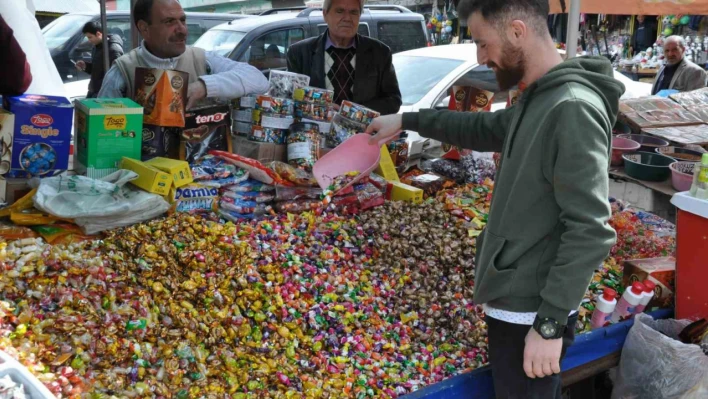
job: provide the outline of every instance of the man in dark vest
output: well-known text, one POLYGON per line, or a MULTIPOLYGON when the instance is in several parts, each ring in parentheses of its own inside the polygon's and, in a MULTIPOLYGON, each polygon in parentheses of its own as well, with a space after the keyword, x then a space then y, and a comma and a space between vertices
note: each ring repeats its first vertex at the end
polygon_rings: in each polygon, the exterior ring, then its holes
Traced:
POLYGON ((98 97, 105 98, 132 97, 134 92, 135 67, 144 67, 177 70, 189 73, 189 79, 187 109, 204 97, 212 97, 230 99, 252 94, 263 94, 269 89, 268 81, 260 71, 246 63, 240 63, 186 44, 187 35, 186 16, 178 0, 137 0, 133 12, 134 22, 144 39, 140 47, 119 58, 106 75, 98 97))
POLYGON ((401 96, 389 47, 377 40, 357 34, 360 17, 363 10, 364 0, 325 0, 323 12, 328 28, 322 35, 299 42, 288 49, 288 71, 307 75, 311 77, 310 86, 334 90, 335 104, 339 105, 342 101, 347 100, 363 105, 384 114, 396 114, 401 106, 401 96))

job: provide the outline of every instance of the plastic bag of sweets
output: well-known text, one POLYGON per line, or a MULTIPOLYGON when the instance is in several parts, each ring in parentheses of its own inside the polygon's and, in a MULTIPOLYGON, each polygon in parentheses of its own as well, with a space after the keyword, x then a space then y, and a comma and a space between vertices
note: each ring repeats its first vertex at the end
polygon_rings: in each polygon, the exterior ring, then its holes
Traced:
POLYGON ((383 192, 372 183, 368 183, 364 184, 354 185, 354 193, 356 194, 359 204, 361 210, 366 210, 378 206, 383 205, 385 201, 385 196, 383 192))
POLYGON ((323 190, 318 187, 281 187, 279 186, 275 188, 276 195, 275 196, 275 200, 278 201, 297 200, 302 199, 320 199, 323 194, 323 190))
POLYGON ((364 123, 362 124, 369 125, 376 118, 380 116, 380 113, 364 106, 359 104, 354 103, 350 101, 343 101, 340 107, 339 114, 344 117, 359 123, 364 123))
POLYGON ((234 200, 249 201, 260 203, 267 203, 273 201, 275 198, 275 194, 271 192, 270 193, 264 192, 252 191, 254 192, 237 192, 227 190, 222 192, 222 198, 230 198, 234 200))
POLYGON ((306 171, 302 169, 297 168, 285 163, 277 161, 274 161, 267 165, 283 180, 291 183, 286 186, 295 186, 316 187, 318 184, 312 173, 306 171))
POLYGON ((211 155, 207 155, 193 162, 190 166, 193 178, 194 181, 209 180, 223 179, 239 173, 238 171, 240 168, 219 157, 211 155))
POLYGON ((249 177, 269 185, 279 184, 278 185, 290 186, 293 184, 288 181, 283 179, 275 172, 258 161, 235 154, 229 153, 222 151, 211 151, 210 154, 213 155, 218 156, 231 163, 249 172, 249 177))
POLYGON ((287 152, 288 163, 293 166, 311 173, 313 167, 319 156, 320 141, 319 136, 319 129, 318 125, 311 123, 306 123, 300 122, 291 126, 287 140, 287 152))
POLYGON ((234 185, 224 187, 222 191, 243 192, 276 192, 276 186, 268 185, 259 181, 249 178, 249 179, 234 185))
POLYGON ((222 197, 219 202, 219 208, 225 211, 240 214, 251 214, 260 215, 268 212, 270 205, 253 201, 229 198, 230 197, 222 197))
POLYGON ((251 214, 244 214, 233 212, 228 211, 224 209, 220 208, 217 213, 218 213, 219 217, 223 218, 224 220, 229 221, 235 223, 239 223, 249 221, 254 219, 259 215, 251 214))

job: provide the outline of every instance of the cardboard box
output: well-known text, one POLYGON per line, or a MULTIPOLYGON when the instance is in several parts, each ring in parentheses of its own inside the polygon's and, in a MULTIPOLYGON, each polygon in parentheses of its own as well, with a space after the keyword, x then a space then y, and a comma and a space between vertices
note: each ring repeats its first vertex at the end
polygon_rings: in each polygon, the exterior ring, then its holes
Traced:
POLYGON ((76 162, 75 169, 78 174, 83 174, 90 178, 99 179, 117 171, 123 157, 140 159, 142 142, 142 119, 143 109, 138 104, 131 100, 123 98, 115 99, 87 99, 76 102, 75 145, 76 162))
POLYGON ((287 145, 276 144, 251 141, 244 137, 234 136, 233 139, 233 153, 242 156, 253 159, 265 164, 275 161, 287 162, 287 145))
POLYGON ((379 165, 375 171, 376 174, 383 176, 386 180, 393 181, 400 181, 397 171, 386 145, 381 146, 381 157, 379 165))
POLYGON ((190 166, 187 162, 168 158, 156 157, 144 163, 166 173, 173 177, 173 188, 178 188, 193 182, 193 178, 190 166))
POLYGON ((0 178, 0 190, 2 190, 2 195, 4 198, 4 202, 10 205, 14 204, 18 200, 28 194, 32 189, 29 185, 30 179, 24 178, 12 178, 8 179, 0 178))
POLYGON ((663 257, 661 258, 630 260, 624 262, 624 270, 623 285, 626 287, 637 281, 641 282, 648 279, 656 284, 655 293, 654 297, 647 307, 648 308, 660 307, 661 308, 670 307, 673 303, 675 289, 676 259, 672 257, 663 257))
POLYGON ((389 181, 387 188, 386 198, 392 201, 407 201, 416 204, 422 203, 423 199, 423 190, 409 185, 404 184, 398 181, 389 181))
POLYGON ((199 106, 189 110, 186 116, 186 124, 182 132, 180 139, 180 159, 191 163, 204 156, 211 150, 216 150, 228 152, 232 152, 231 121, 229 104, 211 100, 206 100, 199 106))
POLYGON ((144 124, 142 130, 142 143, 141 160, 146 161, 156 157, 164 157, 176 159, 179 158, 179 148, 181 129, 173 127, 164 127, 144 124))
POLYGON ((73 108, 71 104, 66 98, 26 94, 21 96, 5 98, 5 108, 15 115, 15 122, 12 147, 12 160, 10 170, 6 176, 16 178, 54 174, 68 169, 73 113, 73 108))
POLYGON ((136 159, 123 158, 121 162, 121 168, 124 169, 130 170, 138 174, 138 178, 130 182, 134 185, 148 192, 164 196, 168 195, 173 181, 172 176, 136 159))
POLYGON ((135 67, 135 84, 133 96, 136 102, 144 108, 144 123, 152 125, 167 127, 185 127, 185 110, 189 80, 189 74, 181 71, 152 68, 135 67))

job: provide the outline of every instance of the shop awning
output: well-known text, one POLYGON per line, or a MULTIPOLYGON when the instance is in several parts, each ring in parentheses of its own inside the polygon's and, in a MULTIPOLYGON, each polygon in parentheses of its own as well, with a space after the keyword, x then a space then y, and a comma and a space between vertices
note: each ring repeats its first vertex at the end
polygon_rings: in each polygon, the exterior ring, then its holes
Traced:
POLYGON ((99 12, 100 8, 99 2, 95 0, 33 0, 36 12, 40 13, 63 14, 78 12, 99 12))
MULTIPOLYGON (((601 14, 628 15, 674 15, 678 14, 689 15, 708 15, 708 0, 586 0, 581 2, 580 10, 582 13, 601 14)), ((571 0, 549 0, 551 7, 551 13, 567 13, 570 7, 571 0), (563 12, 561 5, 562 1, 566 4, 563 12)))

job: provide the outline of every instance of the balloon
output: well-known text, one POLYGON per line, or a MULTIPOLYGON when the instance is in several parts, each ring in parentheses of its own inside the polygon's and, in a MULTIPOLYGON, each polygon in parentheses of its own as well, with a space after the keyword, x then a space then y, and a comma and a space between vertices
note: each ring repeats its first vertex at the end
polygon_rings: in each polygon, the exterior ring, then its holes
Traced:
POLYGON ((443 18, 442 14, 438 14, 437 17, 438 20, 442 20, 443 18))
POLYGON ((679 18, 675 17, 674 16, 671 20, 672 25, 678 25, 680 21, 679 18))
POLYGON ((681 25, 687 25, 690 21, 690 17, 686 15, 685 15, 681 17, 679 22, 680 22, 681 25))
POLYGON ((433 25, 437 25, 438 21, 436 18, 432 18, 431 21, 431 22, 433 25))
POLYGON ((671 36, 673 33, 673 29, 669 27, 667 27, 663 32, 664 36, 671 36))
POLYGON ((428 23, 427 26, 428 29, 431 29, 433 27, 432 23, 428 23))
POLYGON ((450 26, 446 26, 445 29, 445 31, 449 33, 452 32, 452 27, 450 26))
POLYGON ((453 22, 450 20, 449 19, 446 23, 447 26, 452 26, 453 22))
POLYGON ((438 22, 437 25, 438 28, 442 28, 443 25, 442 22, 438 22))

